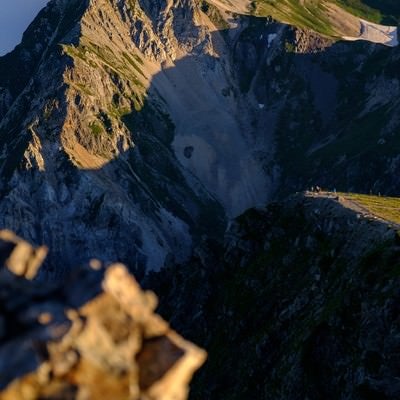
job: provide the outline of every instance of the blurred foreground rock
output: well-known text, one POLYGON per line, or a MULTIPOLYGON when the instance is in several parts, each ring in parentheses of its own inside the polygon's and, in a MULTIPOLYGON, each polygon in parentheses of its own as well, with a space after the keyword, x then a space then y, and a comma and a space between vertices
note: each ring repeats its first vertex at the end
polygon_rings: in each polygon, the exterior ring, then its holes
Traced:
POLYGON ((122 264, 116 264, 104 269, 100 262, 93 262, 90 267, 75 274, 63 287, 35 281, 34 278, 46 254, 46 248, 35 249, 9 232, 0 232, 0 255, 1 259, 0 282, 0 380, 3 390, 0 394, 0 400, 73 399, 82 400, 113 399, 181 400, 187 398, 188 386, 193 374, 205 361, 206 353, 171 330, 167 322, 154 313, 158 298, 151 292, 144 292, 122 264))

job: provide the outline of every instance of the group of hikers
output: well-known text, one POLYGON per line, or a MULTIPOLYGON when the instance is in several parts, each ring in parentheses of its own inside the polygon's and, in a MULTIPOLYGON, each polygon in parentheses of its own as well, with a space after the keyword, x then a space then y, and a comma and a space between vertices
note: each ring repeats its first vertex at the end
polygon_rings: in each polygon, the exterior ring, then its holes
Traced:
MULTIPOLYGON (((318 186, 311 186, 309 192, 319 194, 323 191, 320 186, 316 185, 318 186)), ((373 195, 381 197, 381 192, 379 192, 376 194, 374 194, 372 190, 370 190, 369 195, 373 195)), ((325 193, 330 192, 336 194, 337 192, 335 187, 332 191, 328 191, 326 190, 324 191, 325 193)))
MULTIPOLYGON (((312 193, 316 193, 318 194, 322 192, 322 191, 321 187, 317 185, 318 186, 311 186, 310 191, 312 193)), ((335 187, 331 192, 336 194, 336 189, 335 187)))
POLYGON ((319 193, 323 190, 318 186, 311 186, 311 190, 309 190, 313 193, 319 193))

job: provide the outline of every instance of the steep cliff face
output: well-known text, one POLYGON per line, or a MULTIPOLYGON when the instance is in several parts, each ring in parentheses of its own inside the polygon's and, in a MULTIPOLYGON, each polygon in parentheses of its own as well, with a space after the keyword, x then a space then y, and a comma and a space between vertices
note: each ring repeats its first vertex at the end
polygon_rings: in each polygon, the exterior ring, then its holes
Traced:
MULTIPOLYGON (((132 266, 156 268, 161 266, 166 255, 171 253, 178 260, 186 257, 191 246, 191 237, 195 232, 189 233, 199 219, 224 222, 224 212, 211 195, 189 174, 183 172, 170 146, 174 128, 172 121, 160 104, 145 102, 144 95, 151 79, 152 70, 144 67, 143 54, 147 54, 148 62, 153 69, 156 60, 162 61, 159 51, 165 51, 165 46, 153 30, 153 21, 146 17, 147 8, 134 3, 85 2, 52 2, 34 24, 40 26, 52 21, 45 32, 53 35, 48 44, 38 41, 43 48, 39 55, 24 42, 9 58, 22 63, 25 56, 32 59, 32 74, 20 94, 14 82, 12 69, 5 73, 3 92, 6 93, 3 110, 13 104, 1 121, 1 130, 3 134, 2 197, 2 225, 16 230, 28 239, 53 246, 51 261, 62 253, 67 254, 66 266, 95 254, 100 239, 111 244, 103 249, 103 259, 118 259, 127 261, 132 266), (141 143, 141 151, 134 149, 134 140, 141 143), (129 118, 135 132, 128 130, 129 118), (87 244, 81 244, 84 237, 88 239, 87 244), (126 124, 121 118, 127 114, 126 124), (8 95, 16 97, 13 102, 8 95), (74 249, 79 249, 79 257, 74 249)), ((2 59, 5 69, 8 59, 2 59)))
MULTIPOLYGON (((255 204, 263 204, 270 195, 273 175, 263 173, 264 159, 269 157, 269 135, 256 134, 260 126, 254 127, 254 96, 240 96, 229 49, 237 34, 221 16, 219 21, 226 29, 227 41, 196 2, 110 2, 98 1, 53 2, 40 14, 30 29, 38 32, 38 46, 30 47, 29 31, 19 49, 2 60, 4 72, 1 130, 3 134, 2 197, 1 205, 2 225, 15 230, 27 239, 48 244, 52 249, 50 261, 59 259, 60 254, 71 255, 64 265, 71 265, 95 254, 100 240, 111 244, 102 250, 104 259, 119 259, 133 266, 159 268, 169 253, 179 262, 188 256, 193 238, 205 232, 218 234, 218 229, 224 225, 225 214, 234 215, 255 204), (16 78, 7 67, 11 62, 22 63, 24 56, 31 61, 25 65, 27 72, 16 78), (20 87, 14 82, 20 78, 20 87)), ((238 19, 236 29, 239 33, 248 22, 238 19)), ((212 16, 220 16, 217 9, 212 16)))
POLYGON ((227 218, 238 215, 249 207, 262 205, 275 196, 318 182, 339 188, 396 192, 397 179, 398 81, 395 69, 399 51, 368 44, 341 44, 314 33, 274 22, 270 19, 239 15, 232 11, 245 11, 244 3, 233 2, 229 8, 222 2, 177 1, 53 0, 37 17, 14 52, 0 59, 0 90, 1 176, 0 225, 14 230, 34 243, 46 243, 52 249, 48 259, 54 266, 63 254, 63 268, 47 272, 55 279, 64 268, 97 256, 107 260, 121 260, 133 268, 160 268, 166 260, 181 262, 189 256, 193 244, 204 234, 221 236, 227 218), (366 170, 363 166, 367 157, 374 168, 366 170), (108 243, 99 250, 99 243, 108 243))
MULTIPOLYGON (((0 59, 0 226, 10 228, 34 243, 44 243, 51 247, 47 263, 39 272, 39 278, 65 279, 63 290, 58 286, 27 285, 13 276, 11 287, 0 291, 7 301, 0 305, 0 323, 14 328, 2 334, 6 342, 13 336, 30 328, 28 340, 49 333, 37 325, 48 320, 46 299, 57 297, 54 315, 75 326, 64 348, 51 345, 45 369, 27 377, 28 386, 42 399, 47 385, 77 395, 77 382, 88 361, 96 363, 88 371, 97 373, 98 355, 80 333, 80 320, 88 318, 88 335, 93 326, 118 324, 122 332, 93 331, 119 343, 117 355, 102 352, 100 361, 111 359, 111 373, 124 375, 124 389, 129 390, 129 379, 138 372, 136 363, 127 368, 125 348, 134 359, 138 349, 129 347, 137 336, 122 336, 130 314, 119 312, 124 300, 106 284, 105 295, 87 307, 79 308, 104 277, 77 269, 73 279, 67 272, 95 256, 103 261, 123 261, 141 277, 142 271, 168 267, 145 278, 163 298, 161 309, 179 329, 210 350, 210 361, 195 384, 194 398, 345 399, 398 398, 398 233, 384 223, 367 221, 334 200, 296 196, 281 204, 250 210, 230 224, 223 247, 220 243, 227 219, 293 191, 317 184, 348 190, 398 194, 400 89, 398 70, 400 50, 367 43, 345 43, 303 28, 278 23, 269 17, 245 15, 248 2, 235 1, 159 0, 54 0, 37 16, 17 50, 0 59), (75 308, 82 318, 64 317, 65 305, 75 308), (92 314, 98 308, 111 310, 105 319, 92 314), (39 300, 40 308, 22 312, 26 304, 39 300), (7 296, 16 287, 29 297, 7 296), (68 377, 70 384, 60 388, 58 376, 68 377), (65 366, 67 370, 57 371, 60 352, 65 366)), ((19 374, 34 370, 34 350, 13 357, 19 374), (27 370, 19 371, 19 361, 27 370)), ((34 262, 15 267, 15 275, 35 275, 38 260, 43 259, 44 249, 34 253, 34 262)), ((8 362, 8 354, 25 349, 18 340, 3 351, 8 362)), ((27 383, 23 379, 10 389, 11 399, 27 383)), ((148 382, 137 388, 138 397, 152 387, 148 382)), ((152 295, 144 295, 141 299, 155 307, 152 295)), ((157 332, 149 338, 159 340, 166 332, 157 332)), ((4 385, 16 376, 6 374, 4 385)), ((172 358, 181 353, 172 346, 172 358)))
POLYGON ((278 163, 283 166, 283 190, 294 187, 301 190, 314 183, 347 191, 397 194, 399 181, 394 171, 398 169, 398 131, 399 127, 398 108, 399 75, 394 71, 400 56, 398 48, 392 49, 344 43, 332 46, 322 52, 295 57, 287 65, 286 71, 295 71, 293 78, 297 80, 301 96, 293 96, 285 105, 285 112, 281 114, 276 133, 278 163), (370 168, 365 168, 367 162, 370 168))

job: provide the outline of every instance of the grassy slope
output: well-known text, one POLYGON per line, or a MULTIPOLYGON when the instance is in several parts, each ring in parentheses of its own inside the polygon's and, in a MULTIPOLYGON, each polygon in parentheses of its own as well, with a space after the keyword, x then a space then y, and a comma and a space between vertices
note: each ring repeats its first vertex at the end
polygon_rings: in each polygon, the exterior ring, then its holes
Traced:
POLYGON ((255 3, 255 14, 261 16, 270 15, 277 20, 284 22, 303 28, 311 28, 316 31, 327 36, 336 36, 336 34, 330 26, 323 7, 320 0, 311 0, 306 9, 298 0, 258 0, 253 3, 255 3))
POLYGON ((400 17, 400 2, 397 0, 332 0, 337 4, 353 14, 376 23, 390 24, 394 25, 399 23, 400 17))
MULTIPOLYGON (((252 2, 253 11, 256 15, 263 16, 270 15, 274 18, 280 21, 289 23, 296 26, 304 28, 310 28, 324 35, 332 37, 341 36, 333 28, 329 22, 322 0, 304 0, 306 6, 302 5, 299 0, 256 0, 252 2)), ((396 4, 389 0, 382 0, 378 1, 372 0, 330 0, 330 2, 338 5, 352 14, 372 22, 390 24, 394 24, 398 23, 400 14, 400 4, 396 4)))
POLYGON ((369 7, 366 3, 361 0, 334 0, 333 2, 340 6, 346 10, 354 15, 358 16, 369 21, 379 23, 383 21, 383 16, 379 8, 373 8, 369 7))
POLYGON ((343 193, 342 196, 347 199, 357 204, 361 207, 365 209, 372 214, 376 216, 385 220, 400 224, 400 198, 368 195, 351 193, 343 193))

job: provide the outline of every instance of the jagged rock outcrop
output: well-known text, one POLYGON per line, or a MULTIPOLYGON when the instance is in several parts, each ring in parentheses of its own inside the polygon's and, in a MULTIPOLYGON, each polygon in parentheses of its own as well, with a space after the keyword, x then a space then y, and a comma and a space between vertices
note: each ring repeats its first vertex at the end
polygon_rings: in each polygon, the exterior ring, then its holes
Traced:
POLYGON ((399 398, 398 234, 382 222, 370 223, 333 201, 295 196, 283 204, 272 204, 266 209, 251 210, 230 224, 222 254, 220 242, 228 218, 290 192, 317 184, 338 189, 398 194, 400 106, 399 50, 363 43, 336 43, 308 30, 233 12, 236 2, 184 0, 52 0, 36 19, 15 51, 0 59, 0 227, 10 228, 32 243, 45 244, 51 249, 43 267, 38 270, 47 248, 35 250, 6 232, 0 235, 6 241, 0 279, 0 384, 5 388, 8 398, 96 397, 165 399, 185 396, 188 377, 205 355, 176 336, 154 313, 154 296, 141 293, 136 284, 119 265, 103 270, 109 260, 123 261, 140 277, 144 270, 166 268, 145 278, 164 296, 161 308, 183 332, 212 351, 209 365, 197 380, 192 398, 343 399, 399 398), (78 267, 95 256, 101 259, 89 268, 78 267))
MULTIPOLYGON (((193 239, 206 232, 222 232, 226 213, 237 212, 267 198, 262 169, 244 135, 250 128, 249 119, 242 120, 232 99, 221 94, 222 89, 230 87, 231 73, 229 65, 216 57, 226 58, 227 48, 214 25, 194 1, 160 3, 77 0, 73 2, 52 1, 36 20, 34 26, 45 26, 48 19, 54 34, 42 44, 40 57, 32 55, 33 74, 22 90, 17 90, 12 79, 5 72, 3 108, 9 108, 1 121, 4 153, 12 151, 15 156, 3 158, 2 177, 1 225, 16 231, 33 242, 46 244, 52 249, 48 259, 54 266, 61 254, 66 255, 65 268, 96 255, 99 241, 113 243, 100 254, 104 260, 118 259, 138 268, 160 268, 168 255, 180 262, 188 257, 193 239), (79 258, 68 249, 78 245, 84 236, 86 242, 79 258), (211 122, 205 119, 217 103, 219 110, 211 122), (10 105, 6 95, 11 86, 16 93, 10 105), (227 147, 228 136, 233 141, 227 147)), ((5 69, 9 58, 20 64, 20 54, 37 51, 24 42, 13 54, 2 60, 5 69)), ((59 267, 51 277, 59 279, 63 273, 59 267)))
POLYGON ((66 270, 95 256, 105 261, 120 260, 139 272, 162 267, 166 261, 181 263, 188 259, 194 246, 204 234, 222 238, 227 219, 255 206, 261 206, 272 198, 316 184, 343 189, 396 193, 398 185, 397 131, 399 127, 399 81, 396 70, 400 51, 368 44, 334 43, 312 32, 277 23, 271 19, 238 14, 217 2, 181 1, 53 0, 38 16, 15 51, 0 59, 0 135, 1 141, 0 226, 14 231, 33 243, 47 245, 50 249, 48 263, 55 267, 62 257, 64 262, 53 270, 44 268, 40 271, 50 279, 61 280, 66 270), (364 168, 367 159, 372 168, 364 168))
POLYGON ((183 400, 187 398, 189 382, 193 374, 203 363, 206 357, 205 352, 176 334, 163 319, 154 313, 158 300, 152 291, 143 292, 135 280, 123 265, 116 264, 104 269, 99 261, 93 260, 90 267, 70 277, 67 288, 47 285, 34 280, 46 252, 44 248, 35 249, 9 232, 0 232, 0 254, 1 258, 0 285, 1 308, 0 313, 0 385, 3 389, 0 393, 1 400, 78 399, 98 400, 106 398, 116 399, 183 400))

